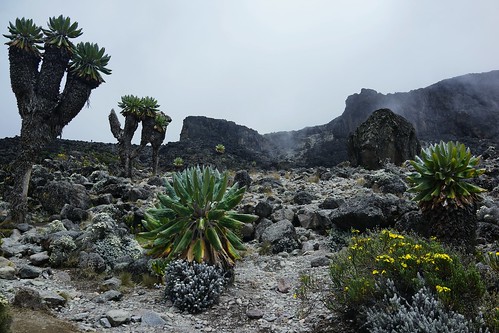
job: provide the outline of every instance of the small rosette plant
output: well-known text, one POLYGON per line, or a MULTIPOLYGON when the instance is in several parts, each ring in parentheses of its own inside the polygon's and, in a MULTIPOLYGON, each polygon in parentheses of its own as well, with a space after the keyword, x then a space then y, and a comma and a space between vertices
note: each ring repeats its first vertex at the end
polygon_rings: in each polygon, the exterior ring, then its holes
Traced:
POLYGON ((149 254, 157 258, 164 258, 166 263, 176 259, 184 259, 190 262, 205 263, 231 269, 234 265, 236 260, 241 258, 239 251, 244 251, 245 248, 239 236, 239 229, 246 223, 253 222, 257 217, 253 215, 237 213, 234 209, 242 199, 246 189, 236 186, 228 187, 228 176, 227 172, 220 174, 218 170, 208 167, 201 167, 197 166, 174 174, 173 179, 173 184, 166 182, 166 193, 158 195, 159 202, 155 208, 147 210, 143 224, 147 231, 139 234, 144 247, 149 250, 149 254))
POLYGON ((435 144, 421 151, 421 156, 416 156, 415 160, 409 161, 416 171, 407 176, 411 187, 408 191, 418 193, 414 198, 423 210, 434 209, 438 207, 442 207, 455 206, 461 208, 467 205, 473 204, 478 198, 478 193, 486 191, 480 187, 467 182, 466 180, 482 175, 486 170, 477 168, 480 158, 472 155, 469 149, 464 144, 451 142, 445 143, 441 141, 439 144, 435 144))

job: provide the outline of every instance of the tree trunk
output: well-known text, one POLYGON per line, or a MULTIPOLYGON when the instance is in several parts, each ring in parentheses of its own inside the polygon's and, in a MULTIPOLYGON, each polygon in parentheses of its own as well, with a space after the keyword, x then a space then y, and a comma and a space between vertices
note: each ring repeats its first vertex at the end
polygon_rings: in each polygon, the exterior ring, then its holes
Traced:
POLYGON ((21 130, 21 139, 19 151, 19 155, 13 163, 13 190, 10 198, 12 219, 15 224, 27 222, 27 198, 32 168, 42 148, 54 138, 55 138, 49 127, 40 117, 40 113, 31 110, 28 115, 23 118, 21 130))
POLYGON ((11 196, 11 213, 13 222, 17 224, 27 222, 27 197, 32 167, 36 161, 41 150, 49 143, 58 137, 62 132, 63 127, 75 117, 88 99, 93 86, 79 79, 69 76, 65 87, 61 102, 53 109, 47 109, 48 104, 51 104, 47 99, 36 96, 33 101, 29 104, 22 118, 21 139, 20 153, 14 164, 14 186, 11 196))
POLYGON ((475 203, 462 208, 456 207, 440 207, 430 210, 423 211, 423 217, 428 228, 427 235, 434 236, 442 242, 466 253, 473 253, 476 245, 476 232, 478 221, 476 214, 477 207, 475 203))

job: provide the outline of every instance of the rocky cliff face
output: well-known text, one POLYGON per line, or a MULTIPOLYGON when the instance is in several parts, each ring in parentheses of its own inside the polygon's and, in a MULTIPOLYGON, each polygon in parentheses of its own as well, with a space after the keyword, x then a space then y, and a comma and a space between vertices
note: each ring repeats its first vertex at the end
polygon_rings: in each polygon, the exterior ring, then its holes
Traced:
POLYGON ((346 138, 377 109, 388 108, 397 114, 401 115, 412 123, 419 139, 428 141, 449 140, 459 140, 474 146, 478 140, 486 139, 496 144, 499 140, 499 74, 499 70, 485 73, 465 75, 441 81, 428 87, 402 93, 382 94, 370 89, 362 89, 360 93, 349 96, 346 101, 345 110, 341 116, 324 125, 306 128, 298 131, 267 134, 266 138, 277 146, 282 158, 294 160, 299 164, 307 166, 316 165, 331 166, 348 159, 346 147, 346 138))
MULTIPOLYGON (((188 166, 206 162, 224 168, 246 168, 253 165, 262 168, 310 167, 315 166, 333 166, 348 159, 347 144, 348 136, 377 109, 388 108, 410 121, 414 127, 418 138, 424 141, 459 140, 472 148, 473 153, 480 154, 491 144, 499 144, 499 74, 499 70, 486 73, 465 75, 441 81, 428 87, 402 93, 382 94, 370 89, 362 89, 360 93, 348 96, 343 114, 327 124, 289 132, 281 132, 261 135, 256 131, 229 121, 198 116, 190 116, 185 118, 179 142, 175 142, 164 145, 160 151, 160 169, 170 168, 175 157, 182 157, 188 166), (216 144, 224 144, 227 153, 220 155, 214 151, 216 144)), ((14 155, 3 151, 0 143, 0 160, 10 161, 14 155)), ((142 154, 138 161, 146 163, 148 157, 142 154)), ((9 152, 16 152, 10 141, 3 144, 11 146, 9 152)), ((101 148, 107 151, 112 150, 113 146, 101 148)))

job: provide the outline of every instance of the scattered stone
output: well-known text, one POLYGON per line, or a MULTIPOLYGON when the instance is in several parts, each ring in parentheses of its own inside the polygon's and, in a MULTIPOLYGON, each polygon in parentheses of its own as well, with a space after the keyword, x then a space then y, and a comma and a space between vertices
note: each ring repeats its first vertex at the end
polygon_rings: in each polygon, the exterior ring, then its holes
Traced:
POLYGON ((162 326, 166 324, 167 322, 157 313, 153 311, 143 310, 139 312, 141 320, 138 320, 142 322, 141 326, 152 326, 150 327, 162 326))
POLYGON ((52 291, 44 291, 40 293, 40 294, 43 300, 49 307, 54 308, 61 306, 63 306, 68 302, 65 298, 58 294, 52 291))
POLYGON ((319 257, 311 260, 311 267, 318 267, 325 266, 329 266, 330 262, 330 260, 326 257, 319 257))
POLYGON ((24 265, 24 264, 19 266, 18 275, 21 279, 31 279, 39 277, 41 275, 42 271, 41 269, 30 265, 24 265))
POLYGON ((307 192, 302 192, 299 192, 294 196, 293 201, 295 204, 300 205, 304 205, 311 204, 314 199, 315 201, 316 197, 315 196, 307 192))
POLYGON ((290 279, 281 278, 279 280, 278 278, 277 290, 282 293, 287 293, 291 290, 292 286, 290 281, 288 280, 290 279))
POLYGON ((111 278, 106 280, 100 285, 99 289, 102 291, 117 290, 121 285, 121 280, 115 277, 113 277, 111 278))
POLYGON ((247 310, 246 314, 249 319, 258 319, 262 318, 264 314, 263 311, 257 308, 252 308, 247 310))
POLYGON ((121 310, 117 309, 119 310, 111 310, 106 313, 106 317, 111 325, 111 326, 115 327, 125 323, 129 322, 131 318, 129 313, 127 311, 121 310))
POLYGON ((89 312, 81 312, 83 313, 78 313, 73 316, 72 319, 74 321, 82 321, 88 318, 89 316, 89 312))
POLYGON ((103 328, 107 328, 108 329, 112 327, 112 326, 109 319, 106 317, 104 317, 99 319, 99 323, 103 328))
POLYGON ((264 201, 260 201, 255 207, 255 214, 260 217, 262 218, 266 218, 270 216, 272 213, 273 208, 272 207, 268 202, 264 201))
POLYGON ((261 241, 262 241, 262 235, 266 229, 272 225, 273 223, 271 220, 264 218, 256 225, 255 230, 254 236, 256 240, 261 241))
POLYGON ((122 299, 123 295, 121 292, 114 290, 109 290, 100 295, 93 299, 94 302, 99 303, 105 303, 111 301, 119 301, 122 299))
POLYGON ((14 280, 16 277, 16 268, 12 266, 4 266, 0 267, 0 279, 10 280, 14 280))
POLYGON ((37 290, 31 288, 20 286, 16 293, 13 301, 13 305, 22 308, 28 308, 34 310, 46 309, 46 307, 40 294, 37 290))
POLYGON ((42 251, 44 252, 36 253, 34 254, 29 257, 29 261, 35 266, 42 266, 48 263, 49 261, 49 256, 47 251, 42 251))
POLYGON ((248 170, 239 170, 241 171, 237 171, 234 177, 234 183, 237 183, 239 187, 243 187, 243 186, 247 188, 251 185, 252 180, 247 171, 248 170))

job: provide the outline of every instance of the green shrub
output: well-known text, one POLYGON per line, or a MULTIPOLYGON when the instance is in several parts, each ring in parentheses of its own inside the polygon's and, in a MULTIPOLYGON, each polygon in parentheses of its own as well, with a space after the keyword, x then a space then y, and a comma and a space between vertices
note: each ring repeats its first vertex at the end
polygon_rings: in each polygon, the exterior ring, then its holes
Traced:
POLYGON ((389 279, 393 280, 397 289, 406 297, 412 296, 422 287, 419 275, 424 278, 424 282, 445 306, 458 312, 470 314, 476 313, 479 302, 485 290, 479 274, 473 266, 464 264, 458 255, 448 251, 439 243, 433 240, 426 241, 416 236, 404 235, 388 230, 353 236, 348 248, 338 253, 330 268, 330 274, 333 284, 333 293, 337 302, 349 311, 357 312, 360 306, 367 305, 382 297, 376 287, 377 282, 389 279))
MULTIPOLYGON (((208 167, 193 167, 173 175, 173 186, 166 182, 166 193, 157 195, 159 200, 156 207, 146 211, 143 226, 149 231, 138 234, 144 246, 152 256, 167 259, 163 264, 175 259, 185 259, 189 262, 195 261, 199 263, 203 262, 213 265, 219 265, 228 269, 233 267, 236 259, 240 258, 239 251, 246 250, 239 237, 239 230, 244 223, 254 221, 257 217, 253 215, 240 214, 233 210, 242 199, 245 192, 245 187, 238 188, 237 183, 228 189, 228 175, 226 171, 222 176, 216 169, 208 167)), ((161 270, 161 263, 156 265, 155 270, 161 270)))

